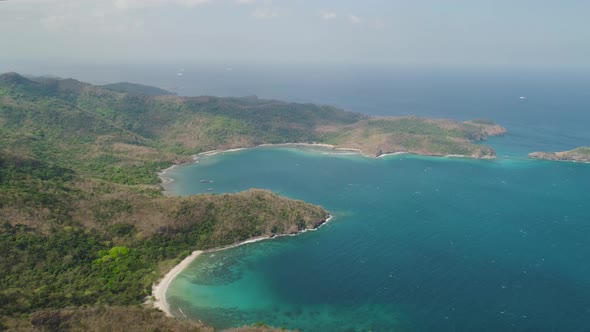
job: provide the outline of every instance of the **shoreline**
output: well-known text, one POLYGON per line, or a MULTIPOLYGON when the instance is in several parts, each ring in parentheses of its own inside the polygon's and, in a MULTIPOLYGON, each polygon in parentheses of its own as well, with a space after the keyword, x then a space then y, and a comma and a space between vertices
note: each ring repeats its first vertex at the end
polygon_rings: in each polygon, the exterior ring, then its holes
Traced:
POLYGON ((162 189, 162 193, 166 196, 176 196, 167 190, 166 190, 165 186, 171 183, 175 180, 166 176, 167 173, 177 168, 187 165, 199 162, 197 157, 204 156, 213 156, 219 154, 235 152, 262 147, 295 147, 299 146, 304 147, 314 147, 327 148, 336 151, 350 152, 364 156, 371 157, 363 154, 360 149, 346 148, 338 148, 330 144, 316 143, 281 143, 277 144, 262 144, 249 147, 233 148, 225 150, 213 150, 197 153, 199 154, 192 155, 193 161, 175 164, 157 173, 159 179, 162 182, 159 184, 162 189))
POLYGON ((351 154, 357 154, 364 157, 377 159, 390 156, 402 155, 404 154, 427 157, 440 158, 460 158, 480 160, 492 160, 495 158, 477 158, 472 156, 466 155, 451 154, 445 155, 432 155, 401 151, 389 153, 383 153, 378 156, 372 156, 362 153, 361 149, 349 148, 343 148, 328 144, 322 143, 280 143, 276 144, 262 144, 249 147, 233 148, 225 150, 211 150, 192 155, 193 161, 173 165, 157 173, 161 182, 160 185, 162 192, 165 196, 174 196, 176 195, 166 190, 165 186, 173 182, 172 178, 166 176, 167 173, 177 168, 187 165, 199 162, 198 157, 203 156, 212 156, 220 154, 242 151, 255 148, 276 147, 313 147, 330 149, 337 153, 340 152, 344 155, 347 151, 351 154))
POLYGON ((167 173, 173 170, 178 167, 179 167, 184 165, 188 163, 185 163, 181 164, 175 164, 165 169, 164 169, 157 173, 158 177, 159 178, 161 183, 159 184, 162 189, 162 194, 165 196, 170 196, 171 194, 166 190, 164 186, 175 181, 171 178, 166 176, 167 173))
MULTIPOLYGON (((229 249, 256 242, 288 236, 294 236, 311 231, 315 231, 333 219, 333 215, 328 215, 326 219, 319 224, 314 228, 307 228, 292 234, 269 235, 260 236, 248 239, 241 242, 221 247, 205 250, 201 250, 193 251, 192 254, 185 258, 168 272, 164 276, 160 281, 152 284, 152 293, 153 301, 147 301, 156 308, 162 311, 169 317, 173 317, 166 299, 166 292, 171 282, 187 267, 202 254, 216 252, 229 249)), ((313 147, 326 148, 334 151, 351 152, 363 156, 376 159, 385 157, 405 154, 416 155, 420 155, 414 153, 401 151, 392 153, 386 153, 373 157, 363 154, 360 149, 346 148, 338 148, 330 144, 314 143, 283 143, 279 144, 263 144, 251 147, 235 148, 224 150, 213 150, 199 153, 192 156, 194 161, 173 165, 159 172, 158 175, 161 181, 161 186, 163 194, 170 197, 174 194, 166 190, 165 185, 169 184, 175 180, 166 176, 167 173, 179 167, 193 163, 198 163, 198 156, 211 156, 224 153, 235 152, 260 147, 313 147)), ((448 158, 471 158, 470 156, 456 155, 434 156, 422 155, 427 157, 448 158)))
POLYGON ((399 152, 388 153, 384 153, 374 158, 380 158, 389 156, 402 155, 406 154, 408 155, 424 157, 437 158, 453 158, 459 159, 482 160, 493 160, 497 158, 498 157, 489 158, 483 157, 479 158, 468 155, 453 154, 441 155, 422 154, 404 151, 397 151, 399 152))
POLYGON ((192 156, 196 159, 199 156, 211 156, 224 153, 243 151, 244 150, 262 147, 314 147, 325 148, 330 149, 336 151, 345 151, 354 152, 364 156, 370 157, 370 156, 363 154, 360 149, 350 148, 343 148, 334 146, 334 145, 322 143, 280 143, 274 144, 266 143, 264 144, 256 145, 249 147, 233 148, 225 150, 212 150, 199 153, 192 156))
POLYGON ((200 250, 192 252, 189 256, 183 259, 180 263, 175 266, 163 277, 161 281, 152 285, 152 296, 154 300, 150 300, 151 304, 156 308, 162 311, 169 317, 174 317, 169 310, 168 304, 166 300, 166 292, 170 284, 178 275, 181 272, 200 255, 205 251, 200 250))
POLYGON ((157 175, 160 180, 160 184, 159 185, 161 189, 162 194, 165 196, 175 196, 175 195, 167 190, 166 191, 165 185, 172 183, 175 180, 171 178, 166 176, 167 173, 177 168, 194 163, 198 163, 197 156, 198 155, 192 155, 193 161, 191 162, 185 162, 177 164, 174 164, 171 166, 158 172, 157 175))
POLYGON ((173 267, 170 271, 166 273, 162 279, 152 285, 152 291, 151 298, 146 302, 156 308, 164 312, 167 317, 176 317, 170 312, 170 308, 166 299, 166 295, 168 288, 173 280, 195 260, 201 255, 204 254, 217 252, 234 248, 244 245, 287 236, 297 236, 305 232, 315 231, 332 220, 333 216, 329 214, 326 219, 314 228, 307 228, 298 232, 293 234, 265 235, 252 238, 234 244, 205 250, 196 250, 186 257, 178 264, 173 267))
POLYGON ((577 164, 590 164, 590 161, 585 161, 566 159, 550 159, 546 158, 534 157, 528 156, 528 159, 531 160, 543 161, 552 162, 574 163, 577 164))

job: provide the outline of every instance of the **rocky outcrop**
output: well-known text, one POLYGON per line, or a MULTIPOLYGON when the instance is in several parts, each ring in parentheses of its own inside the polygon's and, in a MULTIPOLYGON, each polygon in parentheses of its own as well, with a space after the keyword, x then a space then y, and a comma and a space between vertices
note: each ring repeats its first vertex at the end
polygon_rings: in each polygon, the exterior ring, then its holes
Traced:
POLYGON ((580 147, 569 151, 555 152, 533 152, 528 155, 530 158, 547 160, 558 161, 562 161, 581 162, 590 163, 590 147, 580 147))

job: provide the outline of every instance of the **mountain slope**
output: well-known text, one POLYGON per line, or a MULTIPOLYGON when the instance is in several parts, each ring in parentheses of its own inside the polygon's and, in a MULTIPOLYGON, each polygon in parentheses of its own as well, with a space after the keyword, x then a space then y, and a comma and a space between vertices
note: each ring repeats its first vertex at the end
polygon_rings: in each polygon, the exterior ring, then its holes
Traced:
POLYGON ((126 92, 131 94, 135 94, 155 96, 176 95, 176 94, 167 90, 155 87, 140 84, 125 82, 121 82, 119 83, 115 83, 102 85, 101 87, 105 89, 110 90, 122 92, 126 92))
MULTIPOLYGON (((399 118, 370 118, 361 114, 348 112, 332 107, 264 100, 254 97, 238 98, 158 96, 138 95, 108 90, 70 79, 66 80, 48 79, 42 82, 31 81, 17 74, 0 75, 0 121, 17 133, 10 144, 28 145, 17 140, 43 139, 47 141, 45 150, 54 146, 57 140, 68 151, 80 149, 88 153, 81 168, 95 169, 105 158, 114 160, 122 167, 136 166, 145 161, 184 161, 188 155, 207 150, 257 146, 264 143, 308 143, 313 142, 328 143, 347 148, 357 148, 367 155, 400 151, 434 155, 456 154, 489 158, 495 155, 492 149, 472 142, 484 139, 490 134, 501 134, 506 131, 501 127, 486 121, 462 123, 450 120, 423 119, 411 117, 399 118), (56 130, 48 131, 48 126, 56 130)), ((63 153, 57 159, 62 160, 66 157, 63 153)))
MULTIPOLYGON (((197 248, 205 249, 234 243, 253 237, 288 233, 306 228, 318 227, 329 215, 324 209, 303 202, 282 198, 266 191, 252 190, 231 195, 211 195, 188 197, 164 197, 160 191, 156 171, 174 163, 191 159, 188 153, 180 153, 159 139, 134 128, 125 128, 99 110, 88 107, 88 101, 108 105, 123 105, 115 111, 131 118, 128 100, 150 100, 142 95, 138 97, 106 90, 73 80, 48 79, 41 82, 31 81, 17 74, 9 74, 0 76, 0 267, 0 327, 9 325, 21 315, 50 308, 56 309, 89 305, 140 305, 151 292, 151 285, 178 260, 197 248)), ((39 313, 36 317, 63 317, 59 310, 56 315, 39 313)), ((47 327, 52 322, 40 318, 34 322, 47 327)), ((126 310, 114 308, 115 312, 125 315, 126 310)), ((153 325, 165 318, 154 318, 153 325)), ((141 120, 147 124, 156 119, 141 120)), ((91 310, 92 315, 102 312, 91 310)))
POLYGON ((494 156, 491 148, 473 143, 492 134, 503 134, 503 128, 485 121, 461 123, 455 121, 417 118, 372 118, 332 107, 267 100, 251 97, 239 98, 156 96, 111 90, 70 79, 47 78, 32 80, 15 73, 0 74, 0 251, 0 317, 16 317, 39 310, 101 305, 139 305, 150 292, 152 283, 178 260, 197 248, 212 248, 263 235, 283 234, 316 227, 327 219, 328 213, 320 207, 279 197, 266 191, 253 190, 231 195, 210 195, 187 197, 163 197, 156 172, 170 165, 190 161, 192 154, 207 150, 254 146, 265 143, 320 142, 359 149, 366 155, 403 151, 425 154, 464 154, 478 158, 494 156))

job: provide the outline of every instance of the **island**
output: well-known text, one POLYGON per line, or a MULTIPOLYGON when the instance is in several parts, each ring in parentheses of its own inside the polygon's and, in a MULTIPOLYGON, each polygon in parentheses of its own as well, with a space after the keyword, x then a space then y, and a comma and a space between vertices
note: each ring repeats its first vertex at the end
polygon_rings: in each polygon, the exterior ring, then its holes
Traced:
MULTIPOLYGON (((51 77, 25 77, 16 73, 0 74, 0 244, 0 284, 0 329, 36 329, 40 330, 93 329, 113 330, 112 317, 146 330, 209 330, 198 323, 177 321, 145 303, 152 302, 152 286, 192 252, 218 248, 257 238, 296 233, 318 227, 330 217, 324 208, 256 189, 234 194, 209 194, 186 197, 167 196, 162 192, 160 172, 172 166, 192 162, 195 155, 202 152, 288 143, 321 144, 337 149, 352 149, 370 157, 400 152, 437 156, 461 156, 473 158, 494 158, 494 149, 478 143, 489 136, 505 134, 505 129, 488 120, 460 121, 414 117, 378 118, 342 110, 332 106, 265 100, 252 96, 238 98, 205 96, 191 97, 178 96, 160 89, 126 83, 98 86, 74 80, 51 77)), ((267 327, 259 326, 245 330, 268 331, 267 327)))
POLYGON ((572 150, 559 152, 534 152, 527 155, 531 158, 547 160, 558 161, 581 162, 586 163, 590 163, 590 147, 579 147, 572 150))

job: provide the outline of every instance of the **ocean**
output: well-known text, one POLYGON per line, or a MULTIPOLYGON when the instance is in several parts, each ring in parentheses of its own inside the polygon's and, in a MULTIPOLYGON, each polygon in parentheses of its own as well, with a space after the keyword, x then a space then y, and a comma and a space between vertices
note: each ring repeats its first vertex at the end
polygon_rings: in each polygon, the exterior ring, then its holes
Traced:
POLYGON ((294 86, 291 91, 273 90, 278 98, 329 103, 377 116, 412 114, 460 119, 490 118, 507 127, 509 134, 486 141, 498 151, 498 159, 491 161, 399 155, 373 159, 351 154, 337 154, 321 149, 259 148, 199 158, 199 163, 177 169, 169 175, 175 180, 167 189, 182 196, 206 192, 199 179, 214 179, 214 193, 234 192, 256 187, 323 206, 334 215, 333 221, 315 232, 256 243, 200 257, 176 279, 166 294, 173 312, 223 328, 263 322, 272 326, 309 331, 585 331, 590 329, 590 190, 590 165, 527 159, 528 152, 564 150, 590 144, 588 81, 576 73, 536 72, 437 72, 433 73, 404 71, 398 74, 342 73, 334 87, 321 78, 306 85, 296 78, 283 86, 294 86))
POLYGON ((221 64, 193 65, 180 63, 156 64, 80 64, 65 62, 34 63, 14 61, 0 63, 0 72, 15 71, 23 74, 42 75, 53 75, 65 78, 71 77, 95 84, 104 84, 124 81, 161 87, 185 96, 207 95, 224 96, 243 96, 256 95, 261 98, 335 105, 348 110, 378 116, 412 115, 451 118, 461 120, 489 118, 507 127, 509 132, 500 148, 500 154, 524 155, 533 150, 566 150, 590 142, 590 131, 586 129, 590 120, 590 69, 517 67, 405 67, 310 65, 265 65, 221 64))
POLYGON ((180 168, 170 174, 175 180, 169 189, 179 194, 203 193, 206 189, 199 179, 213 179, 215 192, 234 192, 253 187, 269 189, 286 196, 322 205, 334 214, 334 219, 319 230, 293 237, 275 239, 201 256, 173 282, 166 296, 174 313, 208 322, 220 328, 263 322, 271 325, 306 331, 583 331, 590 326, 590 245, 587 239, 590 229, 590 165, 569 163, 504 159, 489 161, 399 155, 376 159, 353 155, 332 154, 325 151, 288 148, 260 148, 201 158, 200 163, 180 168))
POLYGON ((332 221, 314 232, 264 241, 200 256, 171 285, 166 297, 175 316, 204 321, 220 329, 263 322, 271 326, 312 331, 590 331, 590 164, 529 160, 527 154, 533 151, 559 151, 590 144, 590 76, 587 71, 523 68, 428 68, 232 66, 194 66, 168 65, 147 67, 46 67, 32 73, 75 77, 95 83, 130 81, 169 88, 182 95, 253 95, 290 101, 325 103, 376 116, 413 115, 462 119, 489 118, 508 128, 508 134, 485 141, 497 150, 498 158, 494 161, 398 155, 375 159, 312 148, 258 148, 198 158, 200 163, 178 168, 168 174, 174 181, 165 188, 178 195, 202 194, 211 186, 214 193, 230 193, 252 188, 263 188, 293 198, 321 205, 335 215, 332 221), (214 180, 214 184, 201 185, 200 179, 214 180))

